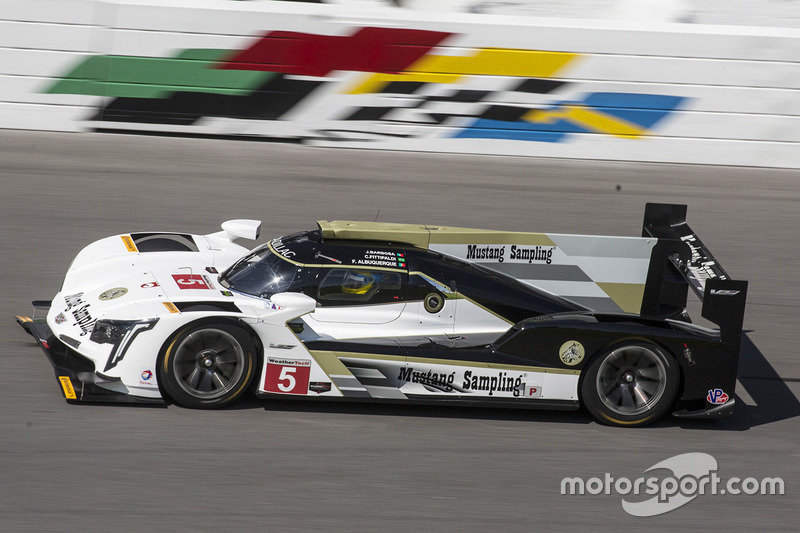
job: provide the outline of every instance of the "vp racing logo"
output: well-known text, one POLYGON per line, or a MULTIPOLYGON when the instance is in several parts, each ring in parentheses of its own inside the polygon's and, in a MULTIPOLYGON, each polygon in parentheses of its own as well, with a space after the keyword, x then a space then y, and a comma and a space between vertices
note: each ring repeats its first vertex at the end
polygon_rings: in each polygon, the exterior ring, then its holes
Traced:
POLYGON ((671 457, 655 464, 644 471, 645 474, 653 472, 652 476, 633 479, 622 477, 616 477, 606 472, 603 477, 593 477, 586 480, 579 477, 569 477, 561 480, 561 495, 595 495, 616 493, 623 496, 621 504, 624 511, 633 516, 646 517, 661 515, 682 507, 701 495, 784 495, 785 485, 782 478, 777 477, 758 479, 752 477, 744 478, 734 477, 724 480, 717 474, 718 464, 714 457, 706 453, 692 452, 671 457), (672 475, 660 476, 654 472, 659 470, 669 471, 672 475), (652 498, 641 500, 636 497, 644 494, 652 498))

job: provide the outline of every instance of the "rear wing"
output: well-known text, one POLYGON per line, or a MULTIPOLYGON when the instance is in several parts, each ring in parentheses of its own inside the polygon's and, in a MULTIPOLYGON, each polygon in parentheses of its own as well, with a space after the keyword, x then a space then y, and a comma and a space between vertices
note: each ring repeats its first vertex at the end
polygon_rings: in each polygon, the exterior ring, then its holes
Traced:
POLYGON ((653 237, 659 239, 652 253, 642 305, 641 314, 666 318, 688 319, 685 313, 689 286, 702 301, 702 316, 719 326, 722 341, 738 345, 741 336, 748 281, 732 280, 702 241, 686 222, 687 205, 647 203, 645 211, 642 237, 653 237))

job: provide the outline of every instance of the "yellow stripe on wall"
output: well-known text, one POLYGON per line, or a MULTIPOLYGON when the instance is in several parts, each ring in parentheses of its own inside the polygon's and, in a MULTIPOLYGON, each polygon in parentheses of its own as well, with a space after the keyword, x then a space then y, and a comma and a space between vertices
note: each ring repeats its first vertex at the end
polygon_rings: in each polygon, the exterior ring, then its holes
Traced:
POLYGON ((578 54, 558 52, 508 49, 479 49, 474 56, 440 56, 434 55, 422 57, 408 68, 406 72, 413 73, 426 73, 443 74, 500 76, 527 77, 550 77, 575 58, 578 54))
POLYGON ((646 135, 646 130, 634 124, 619 118, 611 116, 586 106, 578 105, 568 105, 555 110, 532 110, 524 115, 522 119, 529 122, 540 124, 552 124, 560 120, 566 120, 577 124, 587 129, 624 138, 636 138, 646 135))
POLYGON ((377 73, 369 75, 360 83, 344 93, 349 94, 377 93, 392 82, 454 83, 466 75, 548 78, 553 76, 579 54, 559 52, 509 49, 479 49, 473 56, 446 56, 436 55, 424 56, 410 66, 404 73, 394 74, 377 73))

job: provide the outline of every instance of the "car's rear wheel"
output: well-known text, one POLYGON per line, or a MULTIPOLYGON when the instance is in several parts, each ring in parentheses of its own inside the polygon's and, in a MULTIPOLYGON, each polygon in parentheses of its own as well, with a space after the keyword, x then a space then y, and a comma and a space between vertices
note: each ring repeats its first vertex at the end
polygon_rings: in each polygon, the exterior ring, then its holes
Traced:
POLYGON ((218 323, 206 323, 181 330, 167 342, 160 356, 159 367, 159 381, 165 393, 175 402, 185 407, 209 409, 221 407, 235 400, 248 388, 255 371, 256 351, 253 341, 245 330, 232 324, 218 323))
POLYGON ((592 360, 583 379, 581 390, 581 397, 586 408, 601 422, 609 425, 626 426, 644 425, 654 421, 664 414, 674 401, 678 389, 679 373, 676 361, 655 345, 643 342, 630 342, 613 347, 592 360))

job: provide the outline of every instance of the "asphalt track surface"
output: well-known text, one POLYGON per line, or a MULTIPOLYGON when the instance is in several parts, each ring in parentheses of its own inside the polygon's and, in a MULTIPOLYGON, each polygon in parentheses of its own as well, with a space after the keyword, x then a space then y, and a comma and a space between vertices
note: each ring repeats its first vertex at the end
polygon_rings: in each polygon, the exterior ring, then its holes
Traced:
POLYGON ((800 498, 800 366, 798 351, 800 176, 799 171, 591 162, 322 149, 273 143, 92 134, 62 134, 0 131, 2 308, 0 394, 0 530, 5 531, 210 531, 214 530, 335 531, 667 530, 795 530, 800 498), (97 238, 130 231, 165 230, 211 233, 227 218, 263 219, 262 239, 314 227, 317 219, 359 219, 547 232, 638 235, 646 201, 688 203, 690 223, 732 276, 750 280, 737 412, 732 420, 684 423, 668 417, 647 428, 621 429, 598 425, 585 413, 245 401, 223 411, 205 412, 170 406, 166 408, 66 404, 45 356, 14 321, 14 315, 31 313, 30 300, 52 298, 75 252, 97 238), (563 477, 631 479, 658 474, 662 483, 670 472, 645 470, 661 461, 688 452, 705 452, 717 459, 720 479, 782 477, 785 495, 700 495, 673 512, 646 518, 627 515, 620 494, 561 495, 563 477))

